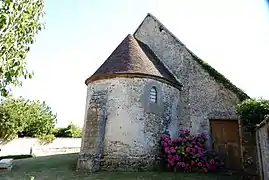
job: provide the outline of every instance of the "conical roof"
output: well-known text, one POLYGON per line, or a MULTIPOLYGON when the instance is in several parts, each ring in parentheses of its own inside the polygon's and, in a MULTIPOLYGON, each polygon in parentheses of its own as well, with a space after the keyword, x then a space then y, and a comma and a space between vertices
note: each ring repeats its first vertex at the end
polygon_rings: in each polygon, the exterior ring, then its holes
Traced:
POLYGON ((179 83, 169 71, 165 67, 162 63, 145 44, 137 41, 133 36, 129 34, 120 44, 113 52, 108 58, 101 66, 89 79, 90 79, 96 76, 106 75, 113 74, 140 74, 151 75, 166 79, 167 80, 179 84, 179 83))

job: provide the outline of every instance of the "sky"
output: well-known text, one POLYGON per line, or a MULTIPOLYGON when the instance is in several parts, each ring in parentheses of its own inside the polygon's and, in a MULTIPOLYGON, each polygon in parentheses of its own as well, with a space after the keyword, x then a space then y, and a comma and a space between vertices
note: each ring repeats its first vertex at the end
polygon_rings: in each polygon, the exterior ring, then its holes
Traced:
POLYGON ((213 67, 253 98, 269 98, 269 14, 269 10, 265 0, 156 0, 45 0, 45 13, 46 29, 38 34, 36 41, 27 57, 28 69, 35 72, 33 79, 24 81, 22 87, 13 89, 14 95, 30 99, 45 101, 58 116, 58 127, 66 126, 71 121, 83 127, 86 98, 86 90, 85 79, 92 75, 126 36, 133 33, 149 12, 158 19, 194 53, 213 67))

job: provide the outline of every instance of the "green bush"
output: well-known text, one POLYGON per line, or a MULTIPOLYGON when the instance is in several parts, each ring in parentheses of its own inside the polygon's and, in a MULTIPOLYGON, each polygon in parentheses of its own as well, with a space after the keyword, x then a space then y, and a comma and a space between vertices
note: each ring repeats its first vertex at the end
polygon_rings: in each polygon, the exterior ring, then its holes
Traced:
POLYGON ((50 107, 44 102, 25 99, 21 97, 19 98, 14 98, 10 96, 7 98, 1 100, 0 105, 0 138, 5 142, 11 140, 18 135, 21 137, 27 136, 28 137, 39 137, 51 134, 55 127, 56 121, 56 115, 52 111, 50 107))
POLYGON ((50 134, 46 135, 41 135, 36 137, 39 139, 41 145, 42 144, 47 144, 52 143, 55 139, 55 138, 54 134, 50 134))
POLYGON ((67 137, 80 138, 82 134, 82 129, 76 125, 72 122, 70 122, 70 123, 67 127, 63 128, 59 128, 55 129, 54 133, 52 133, 56 136, 54 137, 67 137))
POLYGON ((55 137, 65 137, 65 134, 66 128, 55 128, 53 133, 55 137))
POLYGON ((244 100, 242 103, 238 104, 236 109, 237 113, 242 121, 244 126, 251 129, 255 128, 256 124, 258 124, 262 121, 264 120, 264 116, 268 114, 269 114, 269 100, 259 99, 246 99, 248 100, 244 100))

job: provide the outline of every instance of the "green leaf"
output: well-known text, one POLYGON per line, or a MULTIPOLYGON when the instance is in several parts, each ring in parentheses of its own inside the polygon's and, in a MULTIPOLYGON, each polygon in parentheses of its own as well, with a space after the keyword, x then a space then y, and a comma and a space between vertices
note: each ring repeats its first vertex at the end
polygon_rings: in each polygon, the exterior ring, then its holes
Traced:
POLYGON ((262 121, 264 120, 264 116, 268 114, 269 114, 269 100, 259 99, 248 99, 246 100, 245 100, 241 103, 237 105, 236 109, 237 113, 242 121, 244 126, 251 129, 255 128, 256 124, 258 124, 262 121))
POLYGON ((30 45, 35 42, 35 38, 38 33, 44 25, 43 19, 44 11, 44 0, 37 0, 33 1, 23 0, 18 1, 16 0, 6 0, 1 2, 2 7, 0 10, 0 54, 1 68, 0 66, 1 74, 1 85, 0 87, 1 95, 5 97, 10 93, 10 89, 7 87, 13 86, 17 86, 22 84, 21 77, 27 79, 31 79, 33 74, 30 75, 26 68, 27 64, 26 58, 27 54, 30 50, 30 45))
POLYGON ((21 97, 17 99, 10 96, 6 99, 2 100, 0 106, 0 139, 9 140, 13 138, 18 134, 26 136, 35 137, 50 135, 54 132, 56 121, 56 115, 52 112, 50 107, 44 103, 40 103, 39 101, 27 100, 21 97))

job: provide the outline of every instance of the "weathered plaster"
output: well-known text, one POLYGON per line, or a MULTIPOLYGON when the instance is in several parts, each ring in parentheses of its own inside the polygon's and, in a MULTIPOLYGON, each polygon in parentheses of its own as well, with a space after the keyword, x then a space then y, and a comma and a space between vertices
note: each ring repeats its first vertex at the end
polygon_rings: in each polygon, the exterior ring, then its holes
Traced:
POLYGON ((149 46, 156 55, 183 85, 182 92, 182 106, 183 111, 181 114, 182 127, 190 128, 193 133, 204 132, 210 135, 210 126, 209 119, 237 119, 235 111, 236 104, 240 102, 238 98, 234 93, 227 89, 221 84, 215 81, 216 80, 207 73, 193 58, 193 57, 186 47, 177 39, 159 22, 151 16, 147 16, 134 35, 141 42, 149 46))
POLYGON ((160 147, 159 142, 161 133, 167 129, 174 137, 178 131, 180 120, 179 121, 180 109, 180 91, 176 88, 155 80, 143 78, 122 78, 117 78, 95 81, 89 84, 87 98, 84 133, 82 141, 81 154, 79 158, 78 168, 96 170, 101 169, 110 170, 119 169, 132 170, 137 170, 142 168, 147 169, 153 169, 156 159, 159 154, 160 147), (106 125, 97 127, 97 123, 91 123, 97 119, 102 120, 99 116, 95 108, 95 101, 91 101, 97 92, 105 92, 99 101, 106 103, 98 110, 105 113, 106 125), (149 91, 152 86, 157 87, 157 104, 149 103, 149 91), (100 132, 100 127, 105 127, 103 144, 103 148, 95 146, 96 143, 102 144, 102 140, 96 131, 100 132), (93 165, 93 161, 97 162, 100 154, 102 155, 101 160, 101 166, 93 165))

